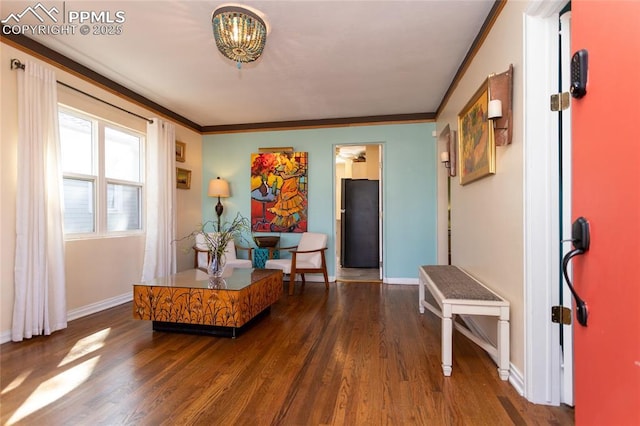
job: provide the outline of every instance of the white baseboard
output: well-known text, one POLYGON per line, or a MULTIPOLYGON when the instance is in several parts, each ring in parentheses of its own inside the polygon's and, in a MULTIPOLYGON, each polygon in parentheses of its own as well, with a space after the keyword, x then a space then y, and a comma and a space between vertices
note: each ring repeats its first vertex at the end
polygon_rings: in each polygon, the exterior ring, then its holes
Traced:
MULTIPOLYGON (((67 312, 67 321, 71 321, 126 303, 133 300, 133 296, 131 292, 117 296, 95 303, 71 310, 67 312)), ((5 330, 0 333, 0 344, 6 343, 11 341, 11 330, 5 330)))
POLYGON ((519 394, 520 396, 524 397, 525 393, 524 392, 525 388, 524 383, 524 378, 521 372, 510 363, 510 371, 509 382, 519 394))
POLYGON ((71 321, 95 313, 132 301, 133 297, 132 291, 128 293, 124 294, 100 301, 93 304, 87 305, 83 307, 71 310, 67 313, 68 321, 71 321))
POLYGON ((383 283, 388 284, 413 285, 416 285, 416 287, 419 283, 418 278, 391 278, 387 277, 383 279, 383 283))

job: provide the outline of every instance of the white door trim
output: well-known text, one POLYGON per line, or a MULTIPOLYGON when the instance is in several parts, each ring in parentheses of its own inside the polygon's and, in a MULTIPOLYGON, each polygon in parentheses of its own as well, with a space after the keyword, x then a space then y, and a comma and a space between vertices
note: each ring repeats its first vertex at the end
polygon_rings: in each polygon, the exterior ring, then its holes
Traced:
MULTIPOLYGON (((562 239, 570 238, 572 224, 572 147, 571 124, 571 108, 562 111, 562 168, 563 172, 562 185, 562 239)), ((561 390, 560 403, 574 406, 573 385, 573 325, 563 325, 563 344, 561 360, 561 390)), ((571 31, 571 11, 560 16, 561 25, 561 40, 562 84, 562 91, 568 91, 570 83, 571 31)), ((562 285, 563 297, 563 306, 572 308, 572 295, 564 280, 562 285)), ((562 245, 562 255, 571 250, 572 246, 569 242, 562 245)))
POLYGON ((525 276, 525 396, 529 401, 540 404, 560 405, 561 352, 558 326, 550 323, 551 306, 558 304, 559 232, 558 150, 557 146, 558 134, 557 113, 552 113, 549 108, 549 95, 558 91, 558 13, 567 2, 550 0, 538 1, 532 0, 524 16, 524 64, 523 68, 524 106, 524 213, 524 233, 525 245, 524 254, 525 276))
MULTIPOLYGON (((383 160, 384 156, 383 152, 385 144, 381 142, 360 142, 358 143, 341 143, 332 145, 333 155, 333 163, 332 167, 333 171, 333 209, 334 213, 333 228, 333 234, 336 240, 334 246, 334 260, 336 258, 334 278, 337 279, 340 266, 340 257, 338 254, 338 246, 340 243, 338 240, 338 230, 336 224, 341 215, 338 211, 341 201, 338 195, 338 184, 336 163, 337 151, 340 147, 359 146, 378 146, 378 175, 379 189, 378 211, 379 217, 378 222, 379 244, 379 279, 384 281, 384 244, 383 237, 384 233, 383 200, 383 160)), ((351 173, 344 177, 352 178, 351 173)))

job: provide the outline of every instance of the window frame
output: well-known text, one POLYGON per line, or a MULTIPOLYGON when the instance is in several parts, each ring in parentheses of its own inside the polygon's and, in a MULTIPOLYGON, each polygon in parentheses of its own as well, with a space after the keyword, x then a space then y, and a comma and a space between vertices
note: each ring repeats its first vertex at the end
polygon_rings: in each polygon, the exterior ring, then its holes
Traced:
POLYGON ((94 194, 93 204, 94 216, 94 232, 64 233, 64 240, 76 240, 144 235, 146 231, 145 215, 146 205, 145 166, 146 135, 139 131, 117 123, 59 103, 58 108, 58 113, 63 113, 92 122, 92 174, 72 173, 62 171, 62 178, 88 181, 93 182, 94 194), (105 131, 106 127, 137 137, 139 141, 139 154, 138 163, 140 176, 139 182, 106 177, 106 143, 105 131), (113 185, 133 187, 139 189, 139 216, 140 229, 109 231, 107 222, 109 212, 108 185, 113 185))

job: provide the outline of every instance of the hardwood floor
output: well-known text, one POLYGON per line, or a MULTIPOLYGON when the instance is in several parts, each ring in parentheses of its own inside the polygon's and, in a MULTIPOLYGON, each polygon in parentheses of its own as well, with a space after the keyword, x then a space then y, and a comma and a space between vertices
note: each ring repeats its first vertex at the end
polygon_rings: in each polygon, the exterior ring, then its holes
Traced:
POLYGON ((500 381, 492 359, 463 336, 454 332, 453 376, 444 378, 440 366, 440 321, 432 313, 418 314, 418 287, 354 282, 333 284, 327 293, 322 283, 308 283, 302 291, 298 283, 295 296, 283 295, 270 312, 237 339, 153 332, 150 322, 133 319, 131 302, 72 322, 66 330, 20 343, 7 343, 0 346, 1 424, 92 425, 223 425, 512 425, 573 425, 573 409, 566 407, 551 407, 527 403, 508 383, 500 381))

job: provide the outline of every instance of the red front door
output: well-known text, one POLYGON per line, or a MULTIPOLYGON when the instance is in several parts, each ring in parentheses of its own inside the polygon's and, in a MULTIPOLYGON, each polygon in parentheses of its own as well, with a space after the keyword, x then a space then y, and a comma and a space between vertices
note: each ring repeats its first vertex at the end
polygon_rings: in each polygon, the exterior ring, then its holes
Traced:
POLYGON ((587 94, 581 99, 572 99, 573 201, 573 220, 581 215, 589 221, 591 233, 590 251, 573 259, 575 288, 582 299, 586 301, 589 313, 587 327, 582 327, 574 320, 575 416, 577 425, 640 425, 640 1, 591 1, 573 0, 572 5, 572 54, 580 49, 588 50, 588 75, 587 94))

